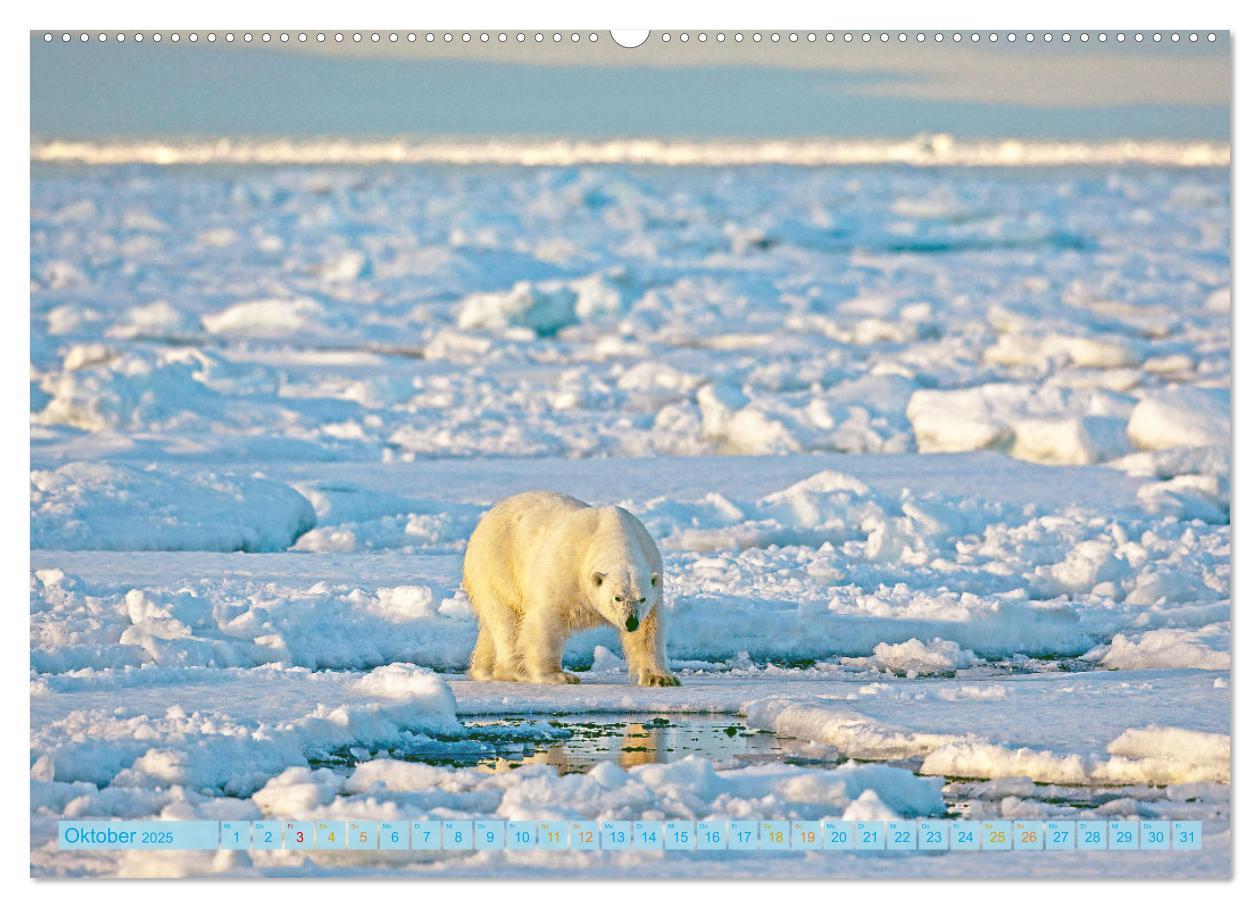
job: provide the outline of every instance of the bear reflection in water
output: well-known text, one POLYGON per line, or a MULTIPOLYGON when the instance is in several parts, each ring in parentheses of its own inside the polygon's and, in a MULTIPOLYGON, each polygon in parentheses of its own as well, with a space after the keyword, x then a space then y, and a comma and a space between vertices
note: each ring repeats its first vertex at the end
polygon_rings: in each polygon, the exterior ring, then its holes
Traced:
POLYGON ((494 773, 510 771, 523 765, 540 764, 552 766, 561 774, 587 771, 598 763, 611 761, 626 769, 648 764, 673 762, 689 756, 700 756, 722 765, 750 763, 768 759, 783 759, 786 743, 775 735, 765 732, 752 732, 729 716, 675 716, 672 721, 661 717, 602 722, 560 723, 573 734, 564 740, 537 745, 523 754, 499 755, 479 761, 479 768, 494 773))

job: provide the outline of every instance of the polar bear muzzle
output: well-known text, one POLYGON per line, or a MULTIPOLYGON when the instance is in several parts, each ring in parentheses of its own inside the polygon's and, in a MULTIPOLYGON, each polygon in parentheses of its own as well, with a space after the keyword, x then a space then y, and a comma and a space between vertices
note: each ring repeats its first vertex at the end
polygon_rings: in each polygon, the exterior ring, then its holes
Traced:
POLYGON ((633 612, 627 616, 625 623, 625 627, 628 632, 633 632, 639 627, 639 621, 637 617, 633 612))

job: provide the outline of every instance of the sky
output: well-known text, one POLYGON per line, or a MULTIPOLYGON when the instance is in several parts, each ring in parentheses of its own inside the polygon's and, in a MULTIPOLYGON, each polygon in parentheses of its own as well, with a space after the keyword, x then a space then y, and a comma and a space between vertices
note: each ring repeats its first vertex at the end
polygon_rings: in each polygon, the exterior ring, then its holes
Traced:
POLYGON ((96 42, 44 42, 40 33, 31 35, 31 131, 38 139, 244 136, 502 136, 764 138, 789 136, 899 138, 937 131, 977 138, 1157 138, 1228 140, 1231 70, 1228 35, 1221 33, 1215 42, 1100 43, 1023 41, 971 44, 824 43, 770 44, 661 41, 659 33, 635 50, 620 48, 603 32, 600 41, 489 44, 453 42, 344 45, 214 43, 96 42))

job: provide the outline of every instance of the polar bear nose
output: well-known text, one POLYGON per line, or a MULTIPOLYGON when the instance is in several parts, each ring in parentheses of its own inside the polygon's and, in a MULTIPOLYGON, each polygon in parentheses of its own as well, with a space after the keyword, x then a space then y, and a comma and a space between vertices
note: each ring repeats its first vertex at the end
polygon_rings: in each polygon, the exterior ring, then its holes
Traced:
POLYGON ((638 617, 632 613, 626 617, 625 627, 628 632, 634 632, 639 625, 638 617))

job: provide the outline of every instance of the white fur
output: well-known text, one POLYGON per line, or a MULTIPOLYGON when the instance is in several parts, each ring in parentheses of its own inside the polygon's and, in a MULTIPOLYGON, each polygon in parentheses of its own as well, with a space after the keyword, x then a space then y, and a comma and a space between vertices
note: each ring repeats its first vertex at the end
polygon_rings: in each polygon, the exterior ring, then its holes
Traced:
POLYGON ((474 679, 521 680, 545 683, 574 683, 579 679, 561 669, 564 641, 573 633, 607 622, 618 628, 631 677, 641 685, 664 686, 679 684, 668 668, 662 602, 663 576, 661 556, 648 531, 636 517, 620 507, 597 508, 558 492, 532 491, 505 499, 484 515, 471 536, 464 558, 464 586, 479 621, 479 633, 468 670, 474 679))

